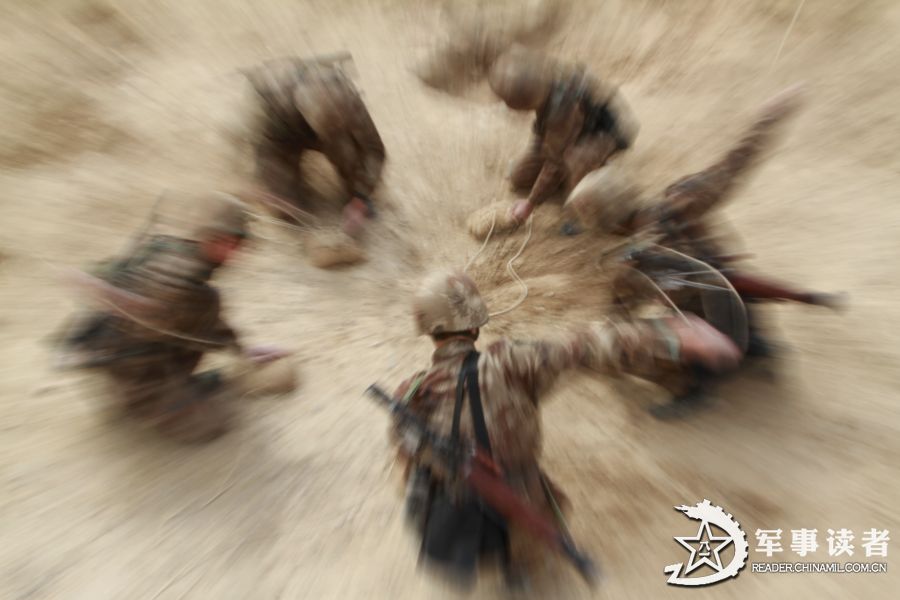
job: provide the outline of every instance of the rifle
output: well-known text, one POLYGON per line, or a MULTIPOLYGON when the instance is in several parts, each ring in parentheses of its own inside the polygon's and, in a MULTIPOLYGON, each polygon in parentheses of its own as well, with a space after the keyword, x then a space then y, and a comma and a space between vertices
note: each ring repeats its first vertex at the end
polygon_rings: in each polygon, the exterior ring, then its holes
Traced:
POLYGON ((509 522, 513 523, 567 558, 589 585, 594 585, 597 578, 597 570, 590 558, 577 549, 572 539, 520 497, 504 480, 499 466, 477 446, 469 451, 433 431, 419 418, 410 412, 404 404, 394 399, 376 385, 371 385, 366 391, 390 412, 404 426, 411 429, 418 437, 419 441, 428 447, 436 459, 442 462, 449 472, 458 475, 469 489, 489 507, 509 522))

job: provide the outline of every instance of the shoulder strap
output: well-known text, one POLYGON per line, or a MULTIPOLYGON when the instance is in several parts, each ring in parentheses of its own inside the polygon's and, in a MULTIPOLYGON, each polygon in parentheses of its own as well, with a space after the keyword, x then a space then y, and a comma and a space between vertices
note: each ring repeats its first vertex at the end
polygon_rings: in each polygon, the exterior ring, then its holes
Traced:
POLYGON ((466 379, 469 391, 470 409, 473 421, 473 427, 477 443, 490 457, 492 453, 489 436, 484 416, 483 408, 481 400, 477 361, 479 357, 478 353, 474 353, 471 367, 468 371, 466 379))
POLYGON ((474 350, 465 357, 459 373, 456 389, 456 399, 451 430, 451 442, 455 444, 459 439, 460 418, 461 412, 465 397, 465 385, 468 365, 472 354, 478 354, 474 350))
POLYGON ((470 409, 473 421, 473 427, 477 444, 481 447, 490 455, 491 451, 491 445, 484 417, 480 394, 478 375, 478 361, 480 354, 474 350, 465 357, 459 376, 456 391, 456 401, 451 431, 451 440, 455 442, 459 440, 459 430, 462 407, 465 401, 465 391, 468 386, 470 401, 470 409))

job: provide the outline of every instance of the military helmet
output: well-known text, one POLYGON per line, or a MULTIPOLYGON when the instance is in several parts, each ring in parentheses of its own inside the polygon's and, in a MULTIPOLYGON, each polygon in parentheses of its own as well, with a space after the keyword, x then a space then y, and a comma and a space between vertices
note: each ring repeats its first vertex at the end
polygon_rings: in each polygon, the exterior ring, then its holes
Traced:
POLYGON ((438 271, 426 277, 415 295, 413 302, 413 309, 418 335, 429 335, 464 331, 481 327, 489 321, 487 308, 473 280, 462 272, 438 271))
POLYGON ((494 93, 498 96, 511 108, 517 110, 537 110, 546 100, 550 92, 554 78, 554 65, 546 56, 515 45, 496 61, 489 73, 489 84, 494 93))
POLYGON ((637 207, 637 195, 633 186, 619 168, 613 165, 608 165, 588 173, 572 191, 565 202, 564 209, 574 215, 584 227, 608 232, 612 232, 625 223, 637 207))

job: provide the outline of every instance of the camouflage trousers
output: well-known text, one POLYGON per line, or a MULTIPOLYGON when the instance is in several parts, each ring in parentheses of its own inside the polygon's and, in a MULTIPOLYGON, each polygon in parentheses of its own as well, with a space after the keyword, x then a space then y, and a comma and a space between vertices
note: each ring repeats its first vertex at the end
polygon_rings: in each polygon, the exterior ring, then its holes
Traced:
MULTIPOLYGON (((559 517, 569 512, 570 503, 567 497, 540 468, 539 464, 535 463, 504 470, 504 476, 507 483, 519 497, 525 500, 552 522, 556 522, 559 517)), ((535 575, 547 567, 554 552, 528 532, 508 522, 506 526, 508 546, 504 566, 510 574, 521 575, 535 575)), ((428 490, 433 483, 440 486, 440 481, 425 481, 415 477, 415 469, 410 469, 408 464, 407 476, 406 504, 407 518, 410 524, 421 535, 428 517, 428 490)))
POLYGON ((123 399, 127 413, 153 426, 166 436, 185 442, 199 442, 214 439, 226 431, 228 423, 225 400, 228 390, 215 370, 195 374, 194 370, 202 357, 199 353, 196 357, 185 360, 161 360, 130 366, 117 366, 107 370, 116 392, 123 399))
POLYGON ((292 203, 299 206, 308 195, 309 191, 300 168, 300 162, 303 154, 309 151, 322 152, 339 175, 347 195, 347 201, 354 193, 354 177, 360 163, 363 159, 354 148, 341 146, 329 147, 327 152, 316 141, 286 142, 265 138, 256 145, 256 177, 271 193, 292 203))

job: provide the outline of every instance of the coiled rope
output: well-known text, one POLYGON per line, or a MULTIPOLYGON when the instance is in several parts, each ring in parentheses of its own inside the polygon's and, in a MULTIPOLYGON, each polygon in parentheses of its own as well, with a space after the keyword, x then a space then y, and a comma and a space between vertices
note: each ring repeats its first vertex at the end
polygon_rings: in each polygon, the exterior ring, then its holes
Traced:
MULTIPOLYGON (((520 297, 513 304, 506 308, 489 314, 490 317, 498 316, 509 313, 517 308, 527 299, 529 292, 528 286, 517 273, 514 267, 514 263, 523 253, 533 234, 533 223, 534 217, 532 213, 528 220, 528 229, 525 239, 516 253, 507 263, 506 270, 510 277, 516 281, 521 289, 520 297)), ((478 257, 484 250, 491 238, 495 228, 497 211, 495 209, 492 214, 492 219, 490 228, 481 246, 468 262, 463 271, 467 272, 470 267, 478 257)))

